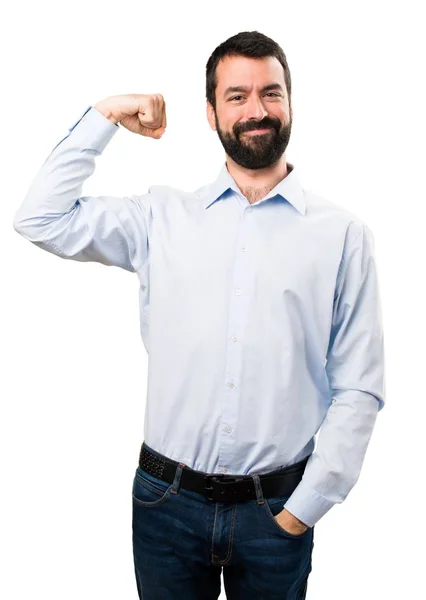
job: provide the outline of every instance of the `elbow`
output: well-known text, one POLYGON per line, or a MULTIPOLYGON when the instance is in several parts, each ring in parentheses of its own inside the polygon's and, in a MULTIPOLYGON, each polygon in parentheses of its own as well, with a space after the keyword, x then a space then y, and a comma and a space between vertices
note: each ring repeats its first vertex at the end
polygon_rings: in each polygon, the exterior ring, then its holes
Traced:
POLYGON ((18 211, 14 216, 13 221, 13 227, 15 231, 21 235, 24 235, 25 228, 24 224, 25 220, 21 218, 21 217, 18 211))
POLYGON ((37 239, 34 234, 33 228, 27 219, 20 218, 16 215, 13 221, 13 227, 16 232, 25 238, 30 240, 37 239))
POLYGON ((31 216, 25 215, 18 210, 13 219, 13 227, 15 231, 25 238, 31 241, 36 241, 36 242, 44 240, 46 236, 46 230, 48 225, 43 217, 37 216, 31 216))
POLYGON ((13 227, 16 232, 25 237, 28 235, 32 224, 34 223, 34 219, 28 214, 28 210, 24 210, 22 206, 15 212, 13 219, 13 227))

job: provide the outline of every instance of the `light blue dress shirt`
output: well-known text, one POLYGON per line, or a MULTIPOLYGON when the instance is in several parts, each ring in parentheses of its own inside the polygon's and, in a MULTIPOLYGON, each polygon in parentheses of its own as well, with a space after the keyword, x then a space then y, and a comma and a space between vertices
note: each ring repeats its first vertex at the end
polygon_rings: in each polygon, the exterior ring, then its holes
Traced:
POLYGON ((342 502, 357 481, 377 415, 385 400, 383 329, 373 237, 367 225, 349 211, 304 188, 293 165, 288 163, 289 174, 262 199, 250 205, 223 163, 216 180, 192 192, 165 185, 151 186, 146 194, 127 197, 81 196, 83 183, 95 170, 95 161, 120 128, 93 107, 88 107, 43 163, 14 218, 14 229, 35 245, 62 258, 113 265, 137 274, 139 280, 140 334, 148 355, 148 380, 143 439, 153 449, 192 468, 211 473, 244 474, 263 473, 298 462, 311 453, 302 479, 283 507, 311 527, 336 503, 342 502))

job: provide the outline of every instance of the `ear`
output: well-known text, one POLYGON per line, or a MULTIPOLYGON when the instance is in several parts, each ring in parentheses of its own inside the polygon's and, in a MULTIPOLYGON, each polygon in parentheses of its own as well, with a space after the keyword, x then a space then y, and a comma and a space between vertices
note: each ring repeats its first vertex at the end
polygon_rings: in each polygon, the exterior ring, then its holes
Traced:
POLYGON ((207 119, 212 130, 216 131, 216 126, 214 109, 212 105, 208 100, 206 103, 206 111, 207 119))

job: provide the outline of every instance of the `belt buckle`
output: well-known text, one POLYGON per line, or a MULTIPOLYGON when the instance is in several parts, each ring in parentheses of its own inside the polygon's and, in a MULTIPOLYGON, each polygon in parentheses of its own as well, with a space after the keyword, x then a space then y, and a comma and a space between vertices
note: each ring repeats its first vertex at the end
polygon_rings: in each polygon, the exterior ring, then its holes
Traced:
POLYGON ((233 483, 242 480, 245 476, 237 476, 221 474, 217 474, 213 475, 205 475, 204 478, 205 482, 204 489, 209 491, 209 495, 205 494, 208 500, 216 501, 220 501, 220 499, 217 499, 211 496, 217 490, 220 494, 224 494, 226 488, 218 486, 210 485, 208 487, 207 483, 211 483, 215 482, 225 486, 229 483, 233 483))

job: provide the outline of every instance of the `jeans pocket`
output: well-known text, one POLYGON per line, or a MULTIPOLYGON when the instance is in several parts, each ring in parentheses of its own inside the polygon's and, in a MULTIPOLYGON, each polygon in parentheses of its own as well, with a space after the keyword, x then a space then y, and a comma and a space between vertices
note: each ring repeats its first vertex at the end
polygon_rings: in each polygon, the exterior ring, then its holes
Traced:
POLYGON ((165 481, 145 471, 138 466, 135 473, 132 490, 132 496, 133 502, 137 505, 148 507, 156 506, 166 501, 169 497, 173 484, 165 481))
POLYGON ((308 536, 312 529, 311 527, 307 527, 307 529, 301 533, 295 534, 288 531, 283 528, 275 517, 284 509, 284 504, 289 499, 289 495, 272 498, 264 498, 264 502, 263 506, 268 520, 272 521, 275 526, 280 533, 286 537, 292 539, 296 540, 304 538, 308 536))

